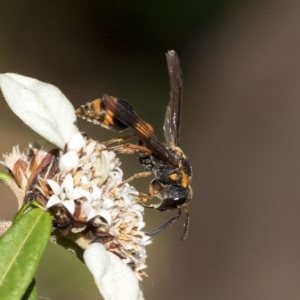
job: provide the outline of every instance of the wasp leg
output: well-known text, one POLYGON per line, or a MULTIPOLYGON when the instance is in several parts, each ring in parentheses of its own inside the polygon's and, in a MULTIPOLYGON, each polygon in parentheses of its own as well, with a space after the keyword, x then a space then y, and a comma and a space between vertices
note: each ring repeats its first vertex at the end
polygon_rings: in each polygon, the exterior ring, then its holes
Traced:
POLYGON ((138 197, 141 201, 140 200, 139 204, 146 207, 148 207, 144 205, 144 202, 148 201, 148 200, 153 198, 153 196, 148 194, 140 193, 139 192, 138 197))
MULTIPOLYGON (((173 224, 181 215, 181 209, 182 207, 179 207, 178 210, 178 214, 174 217, 158 228, 157 229, 150 232, 148 232, 144 233, 148 236, 153 236, 159 233, 165 229, 169 226, 173 224)), ((189 212, 187 207, 185 205, 183 208, 186 214, 186 216, 184 224, 184 230, 181 239, 183 242, 187 237, 189 229, 189 212)))
POLYGON ((115 143, 120 144, 133 137, 136 136, 136 133, 133 132, 127 135, 121 136, 122 137, 112 139, 105 142, 101 142, 103 143, 101 144, 108 145, 115 143))
POLYGON ((149 155, 153 152, 146 147, 128 143, 124 144, 123 144, 110 147, 101 149, 101 151, 109 150, 110 151, 115 151, 124 154, 136 154, 136 151, 140 151, 146 154, 147 155, 149 155))
MULTIPOLYGON (((149 171, 147 172, 143 172, 137 173, 127 179, 118 185, 118 187, 122 187, 125 184, 130 182, 135 179, 148 177, 149 176, 153 175, 154 173, 153 171, 149 171)), ((138 196, 138 198, 142 199, 146 199, 143 201, 148 201, 146 200, 153 198, 154 195, 149 194, 139 193, 138 196)))
POLYGON ((153 179, 150 184, 149 187, 149 193, 148 198, 143 198, 147 200, 143 202, 141 201, 140 203, 141 205, 147 208, 150 208, 155 209, 161 205, 162 200, 162 196, 161 196, 160 192, 163 188, 156 179, 153 179), (146 204, 145 202, 148 200, 154 198, 152 197, 157 197, 161 200, 160 203, 156 204, 146 204))
POLYGON ((172 218, 167 222, 155 230, 150 232, 149 232, 144 233, 148 236, 153 236, 157 234, 166 228, 174 223, 181 215, 181 208, 178 208, 178 214, 174 217, 172 218))
POLYGON ((127 179, 117 186, 119 187, 125 184, 130 182, 135 179, 148 177, 149 176, 153 175, 155 173, 152 171, 146 171, 148 172, 143 172, 137 173, 127 179))
POLYGON ((186 216, 184 224, 184 229, 183 234, 181 238, 182 241, 184 241, 187 237, 189 229, 189 212, 187 207, 186 206, 184 207, 183 208, 186 214, 186 216))

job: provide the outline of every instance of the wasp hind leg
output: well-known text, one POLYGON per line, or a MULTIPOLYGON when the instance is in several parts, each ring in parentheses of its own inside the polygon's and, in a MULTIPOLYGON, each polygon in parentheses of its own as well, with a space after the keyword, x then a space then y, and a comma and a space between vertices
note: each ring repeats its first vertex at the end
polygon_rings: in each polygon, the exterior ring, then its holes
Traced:
POLYGON ((129 143, 125 143, 125 144, 116 145, 114 146, 108 147, 101 149, 101 151, 105 151, 105 150, 117 152, 123 154, 136 154, 137 151, 140 151, 146 154, 146 155, 150 155, 152 152, 147 147, 141 146, 134 144, 129 143))
POLYGON ((106 150, 120 152, 118 153, 129 154, 135 154, 137 150, 138 151, 141 151, 145 153, 145 154, 150 156, 151 152, 147 147, 130 143, 123 143, 126 141, 135 136, 137 134, 133 132, 133 133, 109 140, 101 143, 106 146, 109 146, 104 149, 102 151, 106 150), (108 145, 111 145, 112 144, 118 144, 114 146, 110 146, 108 145))
POLYGON ((105 142, 102 142, 102 144, 107 145, 105 146, 112 144, 117 143, 115 144, 120 144, 137 135, 133 132, 131 133, 130 133, 126 135, 116 138, 109 140, 105 142))

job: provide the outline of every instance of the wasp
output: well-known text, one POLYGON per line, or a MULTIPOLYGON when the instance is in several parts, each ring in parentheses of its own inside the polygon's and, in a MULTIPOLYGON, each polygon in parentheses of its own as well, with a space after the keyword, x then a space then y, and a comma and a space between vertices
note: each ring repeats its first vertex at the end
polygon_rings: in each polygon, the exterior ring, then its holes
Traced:
POLYGON ((76 115, 105 128, 117 131, 122 131, 128 128, 132 129, 133 133, 118 139, 110 140, 107 144, 115 142, 123 143, 109 149, 123 153, 136 153, 139 161, 144 167, 144 172, 135 174, 126 181, 127 182, 133 179, 153 175, 154 177, 149 186, 149 196, 144 195, 140 197, 147 199, 157 196, 161 201, 157 204, 148 204, 141 202, 143 206, 155 209, 161 211, 178 210, 177 215, 155 230, 146 234, 152 236, 160 232, 173 223, 180 217, 182 209, 186 214, 184 225, 184 231, 181 239, 185 240, 188 234, 189 222, 189 212, 187 206, 192 197, 191 181, 192 173, 192 168, 186 156, 180 147, 180 131, 183 89, 182 74, 179 58, 175 51, 171 50, 166 53, 168 72, 171 86, 170 99, 166 110, 166 114, 163 128, 166 144, 158 140, 154 133, 153 127, 138 116, 131 104, 122 99, 111 96, 105 95, 101 98, 85 104, 76 110, 76 115), (135 135, 138 137, 138 145, 134 144, 124 143, 126 139, 130 138, 135 135), (165 193, 161 196, 161 190, 165 193))

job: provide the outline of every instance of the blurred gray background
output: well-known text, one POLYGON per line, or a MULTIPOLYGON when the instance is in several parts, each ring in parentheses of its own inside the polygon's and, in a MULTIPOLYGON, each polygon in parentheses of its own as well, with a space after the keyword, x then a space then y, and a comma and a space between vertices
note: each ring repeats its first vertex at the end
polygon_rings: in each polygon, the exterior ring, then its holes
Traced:
MULTIPOLYGON (((181 242, 183 218, 153 239, 153 244, 148 247, 148 276, 142 283, 146 299, 256 300, 263 299, 299 299, 300 257, 300 78, 300 1, 216 1, 210 0, 174 1, 29 1, 0 1, 0 73, 13 72, 36 78, 59 87, 76 107, 108 93, 128 100, 145 120, 153 124, 158 136, 163 140, 162 127, 170 90, 164 52, 175 48, 181 59, 184 83, 184 96, 181 144, 193 167, 194 175, 193 179, 194 197, 190 204, 191 226, 188 240, 181 242)), ((98 299, 98 294, 91 277, 83 265, 62 249, 50 244, 37 276, 38 294, 46 299, 98 299)), ((23 150, 36 135, 11 112, 1 96, 0 101, 0 153, 8 152, 18 143, 23 150)), ((1 200, 0 218, 12 219, 17 207, 14 195, 6 186, 0 184, 1 200)), ((104 141, 117 135, 80 120, 79 127, 93 138, 104 141)), ((152 230, 173 216, 176 212, 162 213, 155 211, 146 211, 147 230, 152 230)), ((141 169, 134 156, 122 156, 126 178, 141 169)), ((148 179, 132 182, 140 191, 147 191, 148 179)))

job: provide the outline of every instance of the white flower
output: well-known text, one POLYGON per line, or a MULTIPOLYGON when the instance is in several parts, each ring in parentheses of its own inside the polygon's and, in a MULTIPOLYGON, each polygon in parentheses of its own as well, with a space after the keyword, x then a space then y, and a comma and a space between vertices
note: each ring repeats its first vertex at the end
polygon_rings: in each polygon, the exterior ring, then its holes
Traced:
POLYGON ((123 171, 119 168, 120 162, 114 152, 107 151, 104 145, 92 140, 88 140, 81 135, 76 125, 76 118, 74 108, 61 91, 52 85, 27 77, 10 73, 0 75, 0 87, 7 102, 15 114, 40 135, 58 147, 48 152, 40 147, 31 147, 27 153, 20 153, 18 147, 14 148, 12 154, 5 155, 2 163, 10 170, 15 181, 16 193, 21 204, 36 199, 52 213, 54 226, 65 234, 81 233, 80 240, 85 239, 87 243, 81 243, 87 247, 85 254, 85 262, 93 274, 99 288, 105 299, 143 299, 139 286, 138 280, 144 273, 146 254, 145 246, 151 242, 150 238, 140 231, 144 226, 143 217, 144 208, 139 204, 138 193, 129 183, 121 184, 123 180, 123 171))
POLYGON ((67 209, 73 216, 75 209, 75 204, 74 200, 75 200, 81 197, 85 194, 85 191, 79 188, 74 188, 74 183, 71 174, 67 174, 61 186, 56 182, 52 180, 48 179, 47 182, 50 186, 54 194, 50 197, 47 203, 46 207, 48 208, 55 205, 60 203, 67 208, 67 209))
POLYGON ((66 153, 60 158, 59 167, 61 172, 65 172, 65 173, 77 168, 79 164, 79 159, 78 155, 76 151, 71 150, 66 153))

